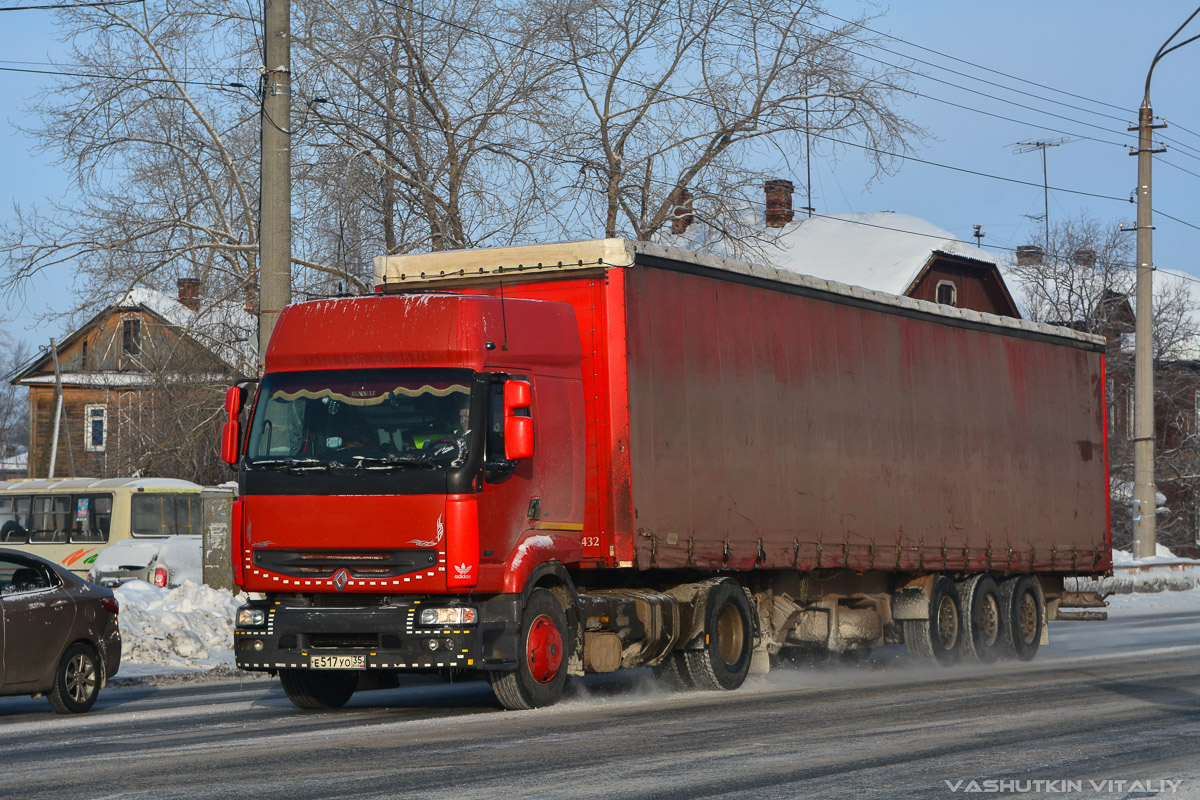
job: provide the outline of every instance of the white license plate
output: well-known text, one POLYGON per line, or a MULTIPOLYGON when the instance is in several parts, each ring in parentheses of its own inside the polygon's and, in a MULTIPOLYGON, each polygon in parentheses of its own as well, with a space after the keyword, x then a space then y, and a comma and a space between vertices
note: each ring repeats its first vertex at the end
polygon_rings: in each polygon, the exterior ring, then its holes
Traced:
POLYGON ((365 655, 312 655, 310 659, 310 668, 317 669, 366 669, 365 655))

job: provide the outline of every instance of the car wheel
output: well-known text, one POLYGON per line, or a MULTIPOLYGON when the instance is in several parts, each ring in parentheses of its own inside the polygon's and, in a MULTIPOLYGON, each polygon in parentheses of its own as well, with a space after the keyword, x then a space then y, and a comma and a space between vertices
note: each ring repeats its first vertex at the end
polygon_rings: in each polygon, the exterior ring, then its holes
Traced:
POLYGON ((77 642, 69 647, 63 655, 57 668, 52 689, 47 694, 47 699, 56 713, 65 714, 86 712, 92 707, 98 696, 101 680, 101 669, 98 657, 92 648, 86 644, 77 642))
POLYGON ((328 710, 340 708, 345 705, 354 693, 357 686, 359 673, 352 671, 315 671, 304 669, 281 669, 279 673, 280 681, 289 700, 299 708, 309 710, 328 710))

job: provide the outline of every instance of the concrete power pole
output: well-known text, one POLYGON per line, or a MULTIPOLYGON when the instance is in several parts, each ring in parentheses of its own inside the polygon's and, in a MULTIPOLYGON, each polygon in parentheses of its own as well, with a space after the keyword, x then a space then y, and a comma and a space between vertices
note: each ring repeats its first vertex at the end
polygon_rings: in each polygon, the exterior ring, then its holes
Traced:
POLYGON ((280 312, 290 301, 290 256, 291 236, 290 213, 290 0, 264 0, 264 64, 262 81, 261 140, 260 256, 259 261, 260 302, 258 348, 258 371, 262 373, 266 349, 280 312))
POLYGON ((1134 410, 1134 471, 1133 514, 1134 558, 1154 557, 1156 550, 1156 488, 1154 472, 1155 447, 1154 436, 1152 324, 1153 289, 1152 220, 1152 130, 1159 126, 1152 125, 1153 115, 1148 90, 1139 112, 1137 159, 1138 168, 1136 242, 1136 294, 1134 410))
POLYGON ((1151 79, 1154 67, 1164 55, 1200 38, 1196 35, 1171 46, 1172 41, 1200 12, 1198 7, 1175 31, 1159 49, 1152 61, 1146 77, 1144 96, 1139 112, 1137 157, 1138 161, 1136 259, 1135 380, 1133 531, 1134 558, 1147 558, 1156 555, 1156 494, 1154 454, 1154 415, 1152 319, 1153 315, 1153 272, 1152 155, 1165 149, 1153 150, 1152 130, 1166 125, 1154 125, 1150 93, 1151 79))

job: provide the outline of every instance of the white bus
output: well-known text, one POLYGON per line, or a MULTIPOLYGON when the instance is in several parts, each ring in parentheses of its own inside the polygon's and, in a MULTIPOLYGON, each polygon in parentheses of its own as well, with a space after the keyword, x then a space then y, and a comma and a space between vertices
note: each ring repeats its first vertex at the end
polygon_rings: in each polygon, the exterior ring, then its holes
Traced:
POLYGON ((35 554, 59 564, 85 577, 97 556, 105 547, 127 539, 161 539, 170 535, 201 535, 201 486, 184 480, 157 478, 121 479, 71 478, 0 481, 0 546, 35 554))

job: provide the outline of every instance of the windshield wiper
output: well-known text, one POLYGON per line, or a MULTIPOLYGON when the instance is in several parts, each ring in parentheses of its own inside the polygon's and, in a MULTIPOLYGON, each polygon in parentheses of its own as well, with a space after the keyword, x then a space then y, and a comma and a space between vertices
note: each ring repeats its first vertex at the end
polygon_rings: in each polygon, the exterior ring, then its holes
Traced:
POLYGON ((354 456, 352 460, 356 462, 352 467, 370 470, 376 470, 413 467, 424 469, 435 469, 438 465, 419 457, 391 455, 383 457, 354 456))
POLYGON ((282 459, 262 459, 248 462, 249 467, 265 469, 308 470, 329 470, 331 463, 312 458, 284 458, 282 459))

